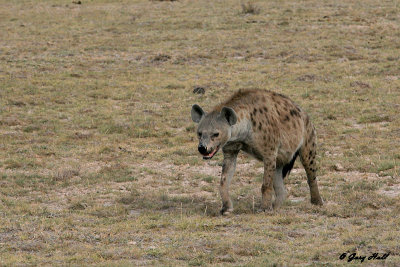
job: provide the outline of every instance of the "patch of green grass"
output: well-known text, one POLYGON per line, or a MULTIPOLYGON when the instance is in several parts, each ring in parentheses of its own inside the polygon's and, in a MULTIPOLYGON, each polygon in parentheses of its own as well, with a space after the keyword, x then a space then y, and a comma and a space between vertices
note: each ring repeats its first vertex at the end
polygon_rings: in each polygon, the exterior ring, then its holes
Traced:
POLYGON ((24 132, 28 133, 32 133, 32 132, 40 130, 40 127, 35 125, 31 125, 29 126, 28 126, 24 128, 23 129, 24 132))
POLYGON ((100 131, 101 133, 108 134, 119 134, 126 133, 130 131, 131 131, 130 127, 127 125, 113 123, 111 124, 106 124, 102 126, 101 125, 100 131))
POLYGON ((202 180, 203 181, 208 182, 206 183, 211 183, 216 179, 212 176, 205 176, 207 177, 203 177, 202 180))
POLYGON ((384 115, 375 114, 371 115, 365 115, 360 118, 358 122, 361 123, 371 123, 386 122, 390 122, 391 120, 389 116, 388 115, 384 115))
POLYGON ((99 218, 117 218, 120 216, 126 217, 127 212, 126 208, 120 205, 114 204, 107 204, 107 206, 98 206, 87 210, 87 212, 91 215, 93 215, 99 218))
POLYGON ((380 161, 378 165, 376 171, 379 172, 386 171, 392 169, 396 166, 394 161, 380 161))
POLYGON ((112 166, 106 167, 101 170, 98 175, 99 178, 109 181, 113 181, 118 183, 125 182, 130 182, 137 181, 137 179, 136 175, 133 170, 128 168, 128 166, 117 164, 112 166))
POLYGON ((21 162, 16 160, 10 159, 6 159, 8 160, 5 160, 3 164, 4 164, 6 169, 17 169, 22 167, 23 166, 21 162))
POLYGON ((212 176, 208 175, 198 174, 193 178, 203 181, 204 181, 208 183, 212 183, 216 178, 212 176))
POLYGON ((136 181, 139 179, 135 176, 131 175, 128 172, 128 175, 125 175, 119 176, 115 178, 115 182, 131 182, 136 181))

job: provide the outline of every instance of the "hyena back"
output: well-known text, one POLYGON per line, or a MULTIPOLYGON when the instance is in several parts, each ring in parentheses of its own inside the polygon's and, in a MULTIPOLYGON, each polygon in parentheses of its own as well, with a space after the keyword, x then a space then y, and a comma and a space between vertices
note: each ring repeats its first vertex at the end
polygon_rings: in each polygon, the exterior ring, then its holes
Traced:
POLYGON ((199 141, 198 149, 205 159, 211 159, 221 147, 224 156, 220 186, 220 193, 222 200, 221 214, 229 214, 234 210, 229 194, 229 186, 235 171, 237 156, 241 150, 253 156, 264 163, 263 183, 261 188, 262 198, 262 210, 277 209, 283 202, 287 195, 283 180, 290 172, 298 155, 306 171, 311 197, 311 204, 322 205, 322 200, 319 194, 316 178, 316 137, 315 130, 307 114, 286 96, 269 91, 252 89, 254 90, 240 90, 223 103, 217 106, 209 113, 205 113, 199 105, 193 105, 191 115, 194 122, 199 123, 197 130, 199 141), (275 199, 273 203, 273 195, 275 195, 275 199))

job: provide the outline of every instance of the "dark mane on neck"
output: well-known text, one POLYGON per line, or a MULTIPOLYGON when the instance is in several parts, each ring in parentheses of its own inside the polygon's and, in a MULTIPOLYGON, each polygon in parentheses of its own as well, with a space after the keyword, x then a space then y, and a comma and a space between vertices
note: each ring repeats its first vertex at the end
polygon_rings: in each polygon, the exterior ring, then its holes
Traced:
POLYGON ((257 89, 240 89, 232 95, 229 99, 222 103, 214 107, 213 111, 217 111, 218 112, 224 107, 231 107, 235 109, 239 104, 243 104, 243 103, 247 98, 250 95, 259 92, 259 90, 257 89))

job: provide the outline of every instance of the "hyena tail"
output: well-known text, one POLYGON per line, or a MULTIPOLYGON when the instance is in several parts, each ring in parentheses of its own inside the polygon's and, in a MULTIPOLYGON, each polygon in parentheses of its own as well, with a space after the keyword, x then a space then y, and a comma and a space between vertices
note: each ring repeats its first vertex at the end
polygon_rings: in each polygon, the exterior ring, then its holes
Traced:
POLYGON ((287 164, 283 166, 282 173, 282 177, 285 178, 288 174, 289 176, 290 172, 294 165, 294 163, 299 154, 299 150, 297 150, 294 155, 290 162, 287 164))

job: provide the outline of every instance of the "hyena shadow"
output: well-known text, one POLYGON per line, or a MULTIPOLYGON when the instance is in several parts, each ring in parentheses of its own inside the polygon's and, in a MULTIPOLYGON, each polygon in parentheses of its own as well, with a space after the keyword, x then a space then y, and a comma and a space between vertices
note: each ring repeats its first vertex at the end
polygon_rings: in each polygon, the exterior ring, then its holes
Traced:
MULTIPOLYGON (((210 217, 216 217, 221 216, 220 212, 221 206, 220 202, 213 196, 209 197, 194 195, 181 195, 169 194, 164 192, 160 193, 132 192, 131 193, 123 196, 117 202, 124 204, 128 212, 137 213, 165 213, 176 214, 177 216, 186 215, 198 215, 210 217)), ((258 210, 262 199, 246 197, 237 201, 235 201, 236 207, 234 214, 247 214, 256 213, 258 210)))
MULTIPOLYGON (((210 217, 216 217, 222 215, 220 214, 221 204, 214 196, 208 197, 193 195, 179 195, 164 193, 166 192, 161 193, 131 192, 131 193, 123 196, 117 201, 125 206, 128 213, 131 212, 146 213, 150 212, 157 213, 174 213, 178 216, 193 215, 198 215, 210 217)), ((254 212, 254 206, 257 208, 260 204, 260 200, 256 198, 256 203, 251 199, 246 198, 236 202, 236 207, 234 214, 246 214, 254 212)))

